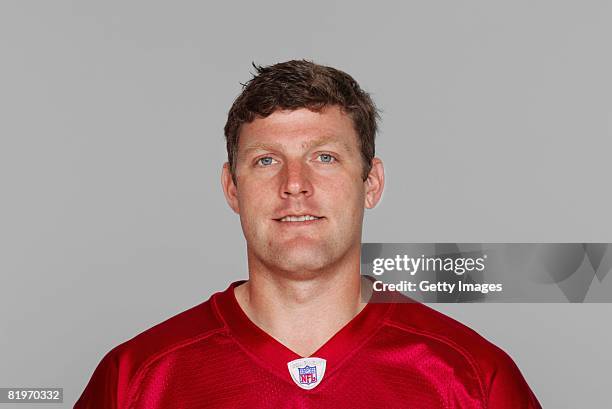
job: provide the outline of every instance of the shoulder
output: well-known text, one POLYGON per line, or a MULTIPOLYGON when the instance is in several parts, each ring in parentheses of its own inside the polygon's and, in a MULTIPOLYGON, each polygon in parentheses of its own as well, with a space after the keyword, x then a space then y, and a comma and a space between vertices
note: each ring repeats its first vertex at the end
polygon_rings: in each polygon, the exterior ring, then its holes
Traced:
POLYGON ((207 337, 223 329, 223 324, 216 314, 214 304, 215 294, 206 301, 174 316, 150 328, 118 346, 110 352, 127 359, 139 368, 147 362, 176 349, 207 337))
POLYGON ((489 408, 506 407, 512 403, 517 407, 534 408, 540 407, 516 364, 507 353, 467 326, 421 303, 406 298, 405 302, 395 304, 392 310, 385 320, 385 324, 396 328, 408 337, 416 337, 440 353, 451 357, 450 361, 457 366, 454 370, 458 374, 462 373, 474 380, 477 384, 483 399, 489 408))
POLYGON ((100 399, 107 401, 109 407, 120 407, 120 403, 126 400, 132 384, 146 369, 150 365, 175 351, 206 339, 224 330, 224 326, 217 314, 215 308, 215 298, 220 293, 216 293, 206 301, 174 316, 148 329, 114 348, 104 356, 96 368, 88 384, 74 408, 99 407, 100 399))
POLYGON ((466 360, 475 365, 482 366, 481 370, 487 370, 488 364, 495 361, 504 361, 509 359, 506 353, 472 329, 452 318, 422 303, 407 299, 406 302, 397 303, 386 319, 386 324, 397 328, 403 331, 429 340, 434 343, 442 344, 463 356, 466 360))

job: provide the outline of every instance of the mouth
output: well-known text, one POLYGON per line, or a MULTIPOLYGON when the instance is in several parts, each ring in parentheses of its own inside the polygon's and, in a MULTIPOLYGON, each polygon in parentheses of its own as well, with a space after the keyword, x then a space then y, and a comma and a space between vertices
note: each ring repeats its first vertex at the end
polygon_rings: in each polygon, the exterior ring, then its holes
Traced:
POLYGON ((288 215, 278 219, 273 219, 283 223, 302 223, 309 224, 325 218, 321 216, 316 216, 308 214, 304 215, 288 215))

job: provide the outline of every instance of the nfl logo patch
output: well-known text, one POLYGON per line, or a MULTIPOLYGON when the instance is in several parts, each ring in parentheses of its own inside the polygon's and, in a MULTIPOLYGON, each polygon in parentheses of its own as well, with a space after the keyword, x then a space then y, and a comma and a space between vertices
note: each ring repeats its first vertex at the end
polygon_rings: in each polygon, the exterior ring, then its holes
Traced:
POLYGON ((288 363, 288 367, 291 377, 300 388, 308 390, 315 388, 321 381, 324 375, 326 367, 326 360, 321 358, 313 357, 306 358, 301 358, 288 363))
POLYGON ((316 371, 316 367, 314 366, 310 366, 306 365, 306 366, 302 368, 298 367, 299 375, 299 380, 300 384, 303 384, 308 385, 317 381, 316 371))

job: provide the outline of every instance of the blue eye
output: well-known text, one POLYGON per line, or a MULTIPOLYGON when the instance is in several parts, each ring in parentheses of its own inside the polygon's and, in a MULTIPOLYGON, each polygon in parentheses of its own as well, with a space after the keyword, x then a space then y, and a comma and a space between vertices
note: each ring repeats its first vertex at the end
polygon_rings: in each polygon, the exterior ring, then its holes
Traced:
POLYGON ((257 162, 259 165, 266 166, 273 164, 274 160, 272 157, 265 157, 258 159, 257 162))
POLYGON ((324 153, 319 155, 320 161, 324 163, 332 163, 336 160, 335 157, 329 154, 326 154, 324 153))

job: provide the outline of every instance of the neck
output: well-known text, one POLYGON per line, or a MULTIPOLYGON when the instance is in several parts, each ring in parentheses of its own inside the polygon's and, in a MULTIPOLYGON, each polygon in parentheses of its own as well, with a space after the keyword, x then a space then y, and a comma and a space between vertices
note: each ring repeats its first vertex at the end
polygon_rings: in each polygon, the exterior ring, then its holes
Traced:
POLYGON ((249 261, 249 281, 239 286, 234 291, 239 304, 246 314, 256 325, 300 356, 310 356, 363 309, 367 303, 362 302, 361 291, 360 260, 359 256, 331 271, 323 271, 306 279, 302 277, 297 279, 285 274, 280 274, 258 265, 256 269, 249 261))

